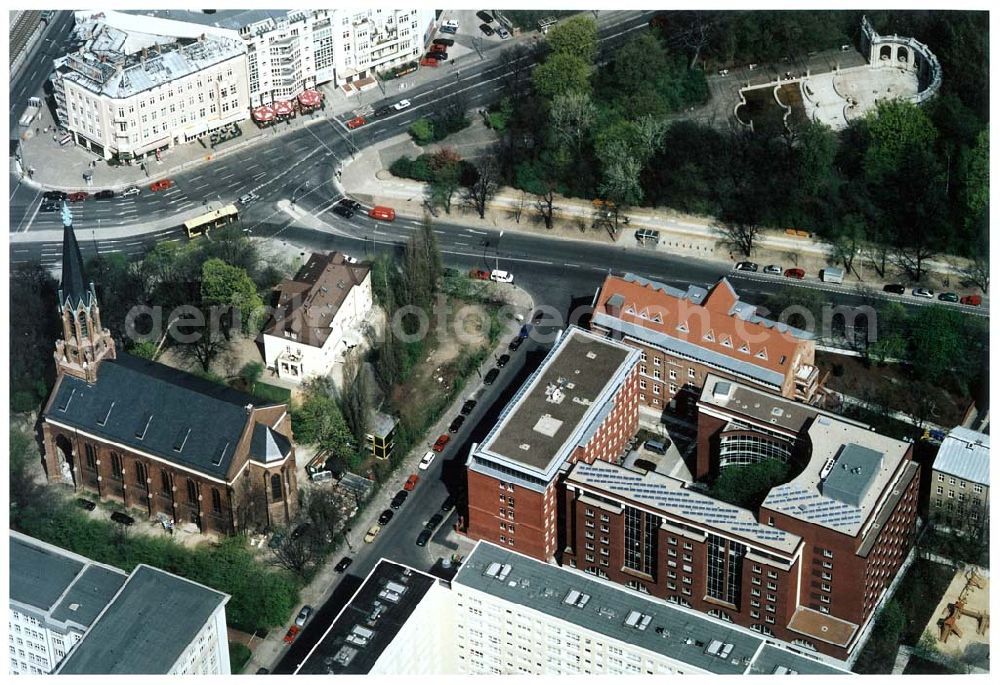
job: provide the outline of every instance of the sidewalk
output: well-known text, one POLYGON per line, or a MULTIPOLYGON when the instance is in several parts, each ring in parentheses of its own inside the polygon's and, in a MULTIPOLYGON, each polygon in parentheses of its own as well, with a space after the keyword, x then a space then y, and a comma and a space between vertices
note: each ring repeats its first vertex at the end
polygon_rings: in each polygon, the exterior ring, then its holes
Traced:
MULTIPOLYGON (((489 204, 484 220, 470 208, 463 205, 457 193, 449 215, 437 209, 439 218, 502 230, 602 243, 625 249, 648 250, 715 261, 730 265, 741 259, 720 243, 710 218, 686 215, 667 208, 635 208, 629 211, 628 221, 614 240, 604 227, 594 227, 595 207, 590 201, 556 196, 553 229, 546 229, 536 208, 534 196, 512 188, 502 188, 489 204), (642 246, 635 238, 635 230, 644 228, 660 231, 660 238, 657 247, 642 246)), ((393 176, 386 168, 402 155, 417 156, 423 151, 404 133, 364 149, 356 158, 345 163, 341 180, 345 192, 364 202, 392 206, 400 215, 418 219, 423 217, 426 184, 393 176)), ((797 267, 805 269, 808 283, 819 284, 819 270, 834 264, 828 257, 829 245, 811 238, 795 237, 776 231, 769 231, 760 238, 753 259, 762 266, 775 262, 784 268, 797 267)), ((955 266, 939 261, 928 261, 929 285, 937 291, 960 290, 956 285, 945 286, 942 279, 950 277, 958 281, 959 271, 955 266)), ((852 276, 840 287, 822 283, 825 289, 852 292, 854 286, 862 283, 880 292, 884 284, 899 281, 878 279, 872 270, 870 279, 865 269, 863 282, 852 276)), ((447 139, 426 149, 450 147, 447 139)), ((773 279, 767 275, 743 273, 750 278, 773 279)))
MULTIPOLYGON (((384 483, 369 501, 360 517, 351 522, 350 532, 345 536, 347 550, 342 546, 330 554, 327 563, 319 569, 311 582, 301 590, 299 599, 301 604, 308 604, 318 609, 325 604, 342 578, 333 568, 344 554, 354 556, 366 547, 362 540, 365 533, 377 520, 381 512, 389 507, 390 502, 396 493, 396 488, 384 483)), ((254 673, 262 666, 273 670, 279 660, 284 657, 286 646, 283 642, 286 626, 272 628, 265 638, 255 645, 252 656, 244 668, 243 673, 254 673)), ((480 378, 493 366, 496 356, 504 352, 511 336, 518 331, 518 326, 511 324, 501 337, 491 354, 487 355, 477 374, 470 375, 466 381, 465 390, 480 383, 480 378)), ((399 478, 402 473, 417 472, 417 466, 427 447, 427 442, 422 441, 414 445, 404 462, 389 478, 399 478)), ((469 393, 463 392, 456 396, 451 411, 443 412, 437 424, 428 429, 425 437, 447 432, 448 424, 457 412, 469 393)), ((529 293, 518 287, 512 286, 508 301, 527 318, 534 307, 534 302, 529 293)))

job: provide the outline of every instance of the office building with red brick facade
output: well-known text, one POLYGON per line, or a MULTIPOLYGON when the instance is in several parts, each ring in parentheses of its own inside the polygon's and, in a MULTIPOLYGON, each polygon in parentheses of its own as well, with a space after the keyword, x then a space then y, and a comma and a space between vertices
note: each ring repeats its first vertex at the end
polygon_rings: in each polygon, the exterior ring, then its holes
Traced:
POLYGON ((573 463, 615 462, 622 456, 638 428, 637 379, 638 350, 575 327, 569 327, 548 354, 546 358, 509 403, 488 435, 471 449, 467 462, 468 516, 466 531, 470 537, 489 541, 544 561, 554 561, 558 550, 560 503, 557 489, 562 473, 573 463))
POLYGON ((63 339, 56 342, 57 381, 40 418, 45 468, 49 482, 64 483, 149 516, 174 520, 177 525, 195 524, 201 532, 228 534, 288 524, 299 509, 290 413, 286 404, 263 403, 255 398, 159 364, 118 352, 109 330, 103 327, 95 287, 85 279, 82 259, 68 212, 64 210, 64 239, 60 299, 63 339))
POLYGON ((639 398, 642 405, 660 411, 667 409, 693 416, 695 402, 708 374, 714 374, 806 403, 815 402, 820 396, 819 371, 815 364, 815 342, 811 333, 759 316, 755 306, 741 301, 729 281, 724 277, 710 289, 692 285, 683 290, 632 274, 621 276, 608 275, 595 298, 590 327, 592 331, 618 339, 640 350, 639 398))
POLYGON ((566 543, 561 563, 782 640, 806 651, 847 660, 864 638, 878 606, 911 549, 915 537, 919 467, 911 460, 912 444, 879 435, 865 426, 718 376, 708 376, 699 404, 698 471, 715 472, 724 458, 727 466, 777 459, 792 465, 791 479, 771 489, 757 513, 713 499, 698 486, 658 472, 603 463, 575 464, 564 480, 566 543))

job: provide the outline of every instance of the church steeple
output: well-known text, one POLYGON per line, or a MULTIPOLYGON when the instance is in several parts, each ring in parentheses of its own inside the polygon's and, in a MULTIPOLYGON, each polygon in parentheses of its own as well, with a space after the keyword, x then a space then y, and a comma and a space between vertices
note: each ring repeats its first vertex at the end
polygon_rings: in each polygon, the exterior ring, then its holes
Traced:
POLYGON ((56 342, 55 359, 58 374, 64 373, 84 379, 89 383, 96 381, 98 365, 103 359, 115 359, 115 344, 109 330, 102 328, 98 303, 94 284, 86 281, 82 256, 72 225, 72 213, 64 201, 61 214, 64 228, 62 270, 59 292, 59 304, 63 327, 63 339, 56 342))

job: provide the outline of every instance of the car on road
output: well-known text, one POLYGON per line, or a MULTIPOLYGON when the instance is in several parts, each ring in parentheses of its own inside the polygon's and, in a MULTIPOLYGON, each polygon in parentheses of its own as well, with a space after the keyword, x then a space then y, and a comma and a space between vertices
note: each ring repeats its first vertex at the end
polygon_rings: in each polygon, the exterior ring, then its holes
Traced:
POLYGON ((480 280, 490 280, 490 272, 485 270, 477 269, 472 269, 469 273, 469 277, 473 279, 480 280))
POLYGON ((112 200, 115 196, 114 191, 109 189, 108 189, 97 192, 94 196, 96 200, 112 200))
POLYGON ((449 25, 445 25, 440 28, 440 32, 444 34, 451 34, 453 35, 457 33, 457 27, 447 26, 449 25))
POLYGON ((410 491, 414 490, 417 485, 419 481, 419 476, 416 474, 411 474, 408 478, 403 487, 404 491, 410 491))
POLYGON ((484 385, 491 385, 495 381, 499 374, 500 370, 496 368, 492 368, 486 375, 483 380, 484 385))
POLYGON ((490 280, 499 283, 513 283, 513 275, 509 272, 502 270, 493 270, 490 274, 490 280))
POLYGON ((425 528, 421 531, 416 540, 416 545, 422 547, 426 546, 432 535, 432 531, 425 528))
POLYGON ((334 213, 346 219, 352 218, 355 212, 350 208, 343 205, 337 204, 331 209, 334 213))
POLYGON ((758 270, 758 265, 755 263, 746 261, 742 261, 737 263, 734 268, 738 271, 757 272, 758 270))
POLYGON ((124 198, 137 196, 141 195, 141 189, 136 186, 131 186, 122 191, 121 196, 124 198))
POLYGON ((408 495, 408 492, 404 490, 399 490, 396 494, 393 499, 390 503, 390 507, 395 510, 398 510, 406 500, 408 495))
POLYGON ((43 200, 55 201, 59 202, 68 199, 68 194, 62 191, 52 190, 50 191, 46 191, 43 195, 43 200))
POLYGON ((455 42, 454 39, 446 38, 437 38, 432 41, 432 45, 441 45, 447 47, 453 46, 455 42))
POLYGON ((384 526, 390 522, 394 515, 394 511, 391 509, 385 509, 381 514, 378 520, 378 524, 384 526))
POLYGON ((454 496, 450 495, 444 500, 441 506, 441 511, 449 511, 453 509, 455 505, 455 500, 454 496))
POLYGON ((301 630, 300 626, 293 625, 288 629, 282 641, 286 644, 292 644, 298 636, 301 630))
POLYGON ((429 49, 429 53, 447 52, 447 46, 440 44, 432 43, 429 49))
POLYGON ((43 202, 40 207, 40 212, 52 212, 59 211, 61 207, 61 203, 51 202, 43 202))
POLYGON ((495 32, 488 24, 484 23, 479 26, 482 33, 488 36, 493 36, 495 32))
POLYGON ((353 130, 365 125, 368 121, 363 117, 357 116, 345 122, 346 127, 353 130))
POLYGON ((959 302, 959 297, 956 293, 948 292, 943 292, 938 295, 938 299, 941 301, 950 302, 956 303, 959 302))
POLYGON ((153 183, 149 187, 152 192, 156 192, 168 190, 176 184, 170 179, 162 179, 153 183))
POLYGON ((446 20, 442 26, 442 30, 447 29, 456 31, 460 28, 460 23, 456 20, 446 20))
POLYGON ((981 306, 982 302, 982 297, 977 294, 970 295, 964 296, 960 298, 960 303, 964 305, 973 306, 981 306))
POLYGON ((295 625, 301 627, 305 626, 305 625, 314 613, 313 607, 305 604, 295 619, 295 625))
POLYGON ((425 528, 432 531, 436 529, 441 523, 444 519, 443 514, 437 513, 431 517, 425 525, 425 528))
POLYGON ((522 345, 525 338, 521 337, 516 337, 509 343, 508 347, 509 351, 514 352, 522 345))
POLYGON ((460 413, 463 415, 469 415, 474 408, 477 404, 477 401, 473 399, 469 399, 463 403, 460 413))
POLYGON ((905 286, 901 284, 887 284, 883 286, 883 291, 888 293, 899 294, 901 295, 905 293, 905 286))
POLYGON ((444 61, 448 59, 448 55, 447 52, 436 52, 432 51, 427 53, 425 57, 433 60, 440 61, 444 61))
POLYGON ((476 11, 476 16, 480 21, 488 24, 494 22, 494 17, 486 11, 476 11))
POLYGON ((464 423, 465 419, 465 415, 460 415, 455 417, 449 426, 449 432, 454 433, 458 432, 461 428, 464 423))
POLYGON ((378 524, 374 524, 368 530, 364 537, 364 543, 372 543, 380 533, 382 527, 378 524))
POLYGON ((339 573, 343 573, 353 562, 353 558, 345 556, 339 561, 335 567, 335 571, 339 573))
POLYGON ((782 269, 780 265, 773 264, 765 266, 763 273, 768 274, 778 275, 782 274, 782 269))
POLYGON ((790 268, 784 271, 784 276, 788 278, 804 279, 805 275, 804 269, 798 268, 790 268))
POLYGON ((437 439, 433 445, 432 450, 439 453, 443 451, 450 440, 450 435, 443 433, 437 439))
POLYGON ((401 111, 406 109, 411 106, 411 102, 407 99, 403 99, 393 105, 392 104, 392 108, 397 111, 401 111))
POLYGON ((506 39, 510 38, 510 34, 505 27, 499 26, 496 30, 498 36, 502 39, 506 39))
POLYGON ((396 214, 394 209, 390 207, 375 205, 368 212, 368 216, 376 220, 391 222, 395 220, 396 214))
POLYGON ((79 191, 71 193, 68 197, 68 201, 73 203, 86 200, 89 197, 89 193, 84 191, 79 191))
POLYGON ((912 290, 912 296, 927 299, 933 299, 933 293, 931 290, 924 288, 916 288, 912 290))
POLYGON ((373 116, 377 118, 383 117, 392 113, 393 110, 391 106, 385 105, 387 106, 382 106, 374 110, 373 116))
POLYGON ((509 354, 502 354, 497 360, 496 364, 498 368, 504 368, 509 362, 511 358, 509 354))
POLYGON ((239 197, 238 202, 240 205, 247 206, 254 203, 260 199, 258 194, 254 192, 249 192, 239 197))
POLYGON ((337 203, 338 206, 343 206, 347 207, 353 211, 357 211, 363 208, 361 202, 346 197, 341 199, 337 203))
POLYGON ((422 458, 418 466, 419 470, 427 470, 434 460, 436 455, 434 451, 427 451, 422 458))

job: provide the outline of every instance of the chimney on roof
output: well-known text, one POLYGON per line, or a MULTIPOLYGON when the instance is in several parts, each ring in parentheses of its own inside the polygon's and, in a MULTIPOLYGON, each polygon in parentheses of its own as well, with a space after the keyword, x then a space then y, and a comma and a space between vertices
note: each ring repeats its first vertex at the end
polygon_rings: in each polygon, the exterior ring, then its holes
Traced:
POLYGON ((248 416, 252 413, 254 406, 252 403, 248 403, 245 407, 245 411, 248 416))
POLYGON ((621 312, 621 308, 624 302, 624 297, 620 294, 616 293, 607 299, 604 306, 607 314, 616 318, 620 316, 621 312))

